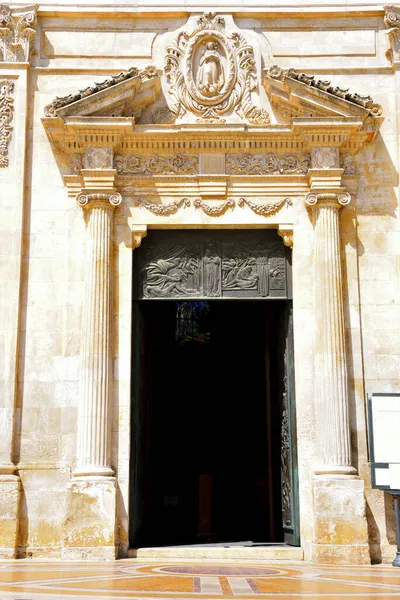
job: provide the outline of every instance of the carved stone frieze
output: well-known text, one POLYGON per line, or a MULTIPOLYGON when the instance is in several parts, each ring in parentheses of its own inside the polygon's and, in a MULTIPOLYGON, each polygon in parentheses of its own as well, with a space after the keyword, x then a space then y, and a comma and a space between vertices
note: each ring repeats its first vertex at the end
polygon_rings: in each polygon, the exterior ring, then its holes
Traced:
POLYGON ((26 7, 23 10, 11 8, 8 4, 0 4, 0 61, 9 62, 29 62, 31 47, 31 42, 36 33, 35 27, 36 23, 36 7, 26 7))
POLYGON ((189 207, 192 205, 197 209, 201 210, 206 214, 210 216, 217 217, 222 215, 229 209, 233 210, 238 207, 243 208, 247 206, 258 215, 267 217, 274 214, 287 205, 292 205, 292 198, 284 198, 276 201, 258 202, 250 199, 240 198, 237 200, 230 198, 225 201, 214 204, 214 201, 205 202, 198 198, 191 200, 188 198, 184 198, 167 203, 155 203, 143 198, 135 198, 133 202, 135 207, 144 208, 154 214, 161 216, 168 216, 175 213, 181 208, 189 207))
POLYGON ((162 216, 168 216, 173 214, 177 212, 181 207, 185 207, 190 206, 190 201, 188 198, 184 198, 164 204, 158 203, 154 203, 143 198, 136 198, 134 201, 134 206, 146 208, 146 209, 154 214, 162 216))
POLYGON ((316 147, 312 149, 311 158, 311 165, 313 169, 324 169, 339 168, 339 149, 335 147, 316 147))
POLYGON ((286 155, 282 156, 274 154, 264 154, 260 155, 246 154, 227 155, 226 163, 227 173, 231 174, 244 175, 284 174, 306 174, 310 166, 310 155, 286 155))
POLYGON ((198 158, 194 156, 176 155, 170 157, 154 156, 149 157, 133 155, 128 156, 118 155, 114 157, 114 167, 120 175, 140 174, 147 175, 155 175, 153 174, 168 175, 172 174, 181 175, 192 175, 198 173, 198 158))
POLYGON ((374 103, 372 98, 369 96, 364 96, 357 93, 352 93, 347 89, 343 89, 336 86, 332 86, 331 82, 326 80, 318 80, 313 76, 302 73, 298 73, 295 69, 289 69, 285 70, 276 65, 269 68, 268 73, 269 77, 282 81, 283 81, 287 78, 296 80, 306 85, 328 93, 362 107, 368 110, 370 115, 374 117, 380 117, 383 113, 383 108, 378 104, 374 103))
POLYGON ((77 92, 64 97, 56 97, 50 104, 45 107, 44 112, 46 117, 56 117, 56 111, 64 107, 77 101, 92 95, 100 91, 123 82, 134 77, 138 76, 144 81, 158 76, 157 70, 153 65, 141 70, 135 67, 130 68, 128 71, 122 72, 102 82, 95 84, 77 92))
POLYGON ((223 122, 222 117, 235 111, 241 117, 251 123, 265 125, 269 124, 269 116, 265 109, 259 108, 253 103, 252 92, 256 89, 257 77, 254 50, 247 42, 244 36, 238 32, 227 33, 224 18, 213 13, 206 13, 198 19, 196 27, 190 32, 186 31, 180 32, 173 43, 167 47, 164 71, 167 84, 167 100, 170 110, 178 117, 182 117, 189 112, 204 120, 211 122, 223 122))
POLYGON ((152 246, 143 246, 140 255, 140 296, 145 298, 254 297, 266 298, 270 297, 285 298, 287 293, 286 280, 287 282, 285 248, 280 242, 258 242, 240 243, 226 241, 215 242, 211 240, 198 243, 176 244, 152 246))
POLYGON ((4 79, 0 79, 0 167, 7 167, 9 164, 8 150, 12 135, 13 128, 11 124, 12 124, 14 113, 14 99, 13 95, 14 91, 14 83, 12 80, 4 79))
POLYGON ((385 25, 388 29, 387 33, 388 35, 391 47, 388 51, 389 56, 394 64, 400 61, 400 7, 390 6, 384 6, 385 14, 384 21, 385 25))
POLYGON ((89 147, 85 152, 82 158, 82 165, 84 169, 109 169, 113 168, 113 152, 112 148, 99 148, 89 147))

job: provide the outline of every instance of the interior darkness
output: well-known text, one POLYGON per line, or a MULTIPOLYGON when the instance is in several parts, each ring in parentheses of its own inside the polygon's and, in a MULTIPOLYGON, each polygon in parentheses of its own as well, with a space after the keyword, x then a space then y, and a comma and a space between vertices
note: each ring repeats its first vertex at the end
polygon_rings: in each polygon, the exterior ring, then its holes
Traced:
POLYGON ((240 301, 185 302, 186 315, 194 314, 192 328, 178 319, 182 312, 182 303, 171 301, 135 302, 138 344, 134 350, 134 378, 137 382, 135 393, 132 446, 133 490, 131 543, 133 547, 244 541, 263 543, 283 541, 281 506, 280 460, 280 396, 282 392, 282 365, 281 317, 287 302, 281 301, 240 301))

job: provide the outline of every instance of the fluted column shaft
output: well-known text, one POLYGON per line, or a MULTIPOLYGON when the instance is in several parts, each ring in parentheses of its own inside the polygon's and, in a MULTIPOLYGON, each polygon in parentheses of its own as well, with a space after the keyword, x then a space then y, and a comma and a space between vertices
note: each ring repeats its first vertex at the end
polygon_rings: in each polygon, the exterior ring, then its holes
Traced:
POLYGON ((112 253, 112 235, 114 207, 121 203, 121 196, 117 194, 98 193, 96 194, 79 194, 77 201, 87 213, 87 242, 85 262, 85 287, 82 326, 81 362, 80 381, 80 400, 78 414, 77 449, 77 467, 73 475, 78 476, 94 475, 99 476, 112 475, 111 460, 111 403, 110 388, 112 368, 111 357, 111 349, 112 253))
POLYGON ((316 473, 329 473, 352 474, 356 471, 352 466, 348 400, 348 389, 344 324, 340 246, 339 211, 342 206, 349 203, 351 196, 347 193, 330 192, 332 193, 310 193, 305 201, 312 207, 315 214, 315 246, 314 269, 316 337, 315 342, 315 397, 319 464, 316 473))

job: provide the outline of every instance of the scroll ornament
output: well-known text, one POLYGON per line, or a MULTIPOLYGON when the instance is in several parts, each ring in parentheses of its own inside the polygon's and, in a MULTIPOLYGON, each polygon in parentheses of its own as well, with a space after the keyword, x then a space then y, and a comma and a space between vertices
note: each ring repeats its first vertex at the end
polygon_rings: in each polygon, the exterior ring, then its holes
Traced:
POLYGON ((273 154, 251 155, 253 154, 244 154, 242 155, 228 155, 226 163, 228 173, 236 175, 254 175, 277 174, 306 174, 310 166, 310 155, 287 155, 281 156, 273 154))
POLYGON ((237 32, 229 34, 225 32, 225 20, 214 13, 206 13, 197 20, 197 25, 191 33, 184 31, 179 33, 172 45, 167 47, 165 61, 164 72, 168 88, 167 101, 169 107, 176 117, 183 117, 188 111, 208 122, 224 122, 223 115, 227 115, 234 110, 241 117, 251 123, 261 125, 268 125, 270 121, 267 111, 254 105, 252 95, 257 86, 256 62, 253 49, 246 41, 243 35, 237 32))
POLYGON ((0 79, 0 167, 8 167, 9 163, 8 148, 11 140, 13 128, 11 125, 14 114, 14 99, 13 95, 14 91, 14 82, 6 79, 0 79))
POLYGON ((114 159, 114 167, 119 175, 138 174, 160 174, 165 175, 172 174, 183 175, 181 174, 191 175, 198 172, 198 161, 197 157, 181 155, 175 155, 171 157, 152 156, 148 157, 133 155, 129 156, 117 155, 114 159))

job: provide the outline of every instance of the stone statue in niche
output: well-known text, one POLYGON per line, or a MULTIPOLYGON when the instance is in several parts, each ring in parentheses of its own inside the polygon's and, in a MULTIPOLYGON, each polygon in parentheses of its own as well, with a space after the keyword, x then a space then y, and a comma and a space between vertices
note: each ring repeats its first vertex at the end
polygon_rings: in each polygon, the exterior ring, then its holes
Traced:
POLYGON ((197 77, 197 86, 201 93, 207 96, 213 96, 219 93, 225 82, 224 72, 218 48, 218 44, 215 42, 207 42, 199 62, 199 67, 197 77))

